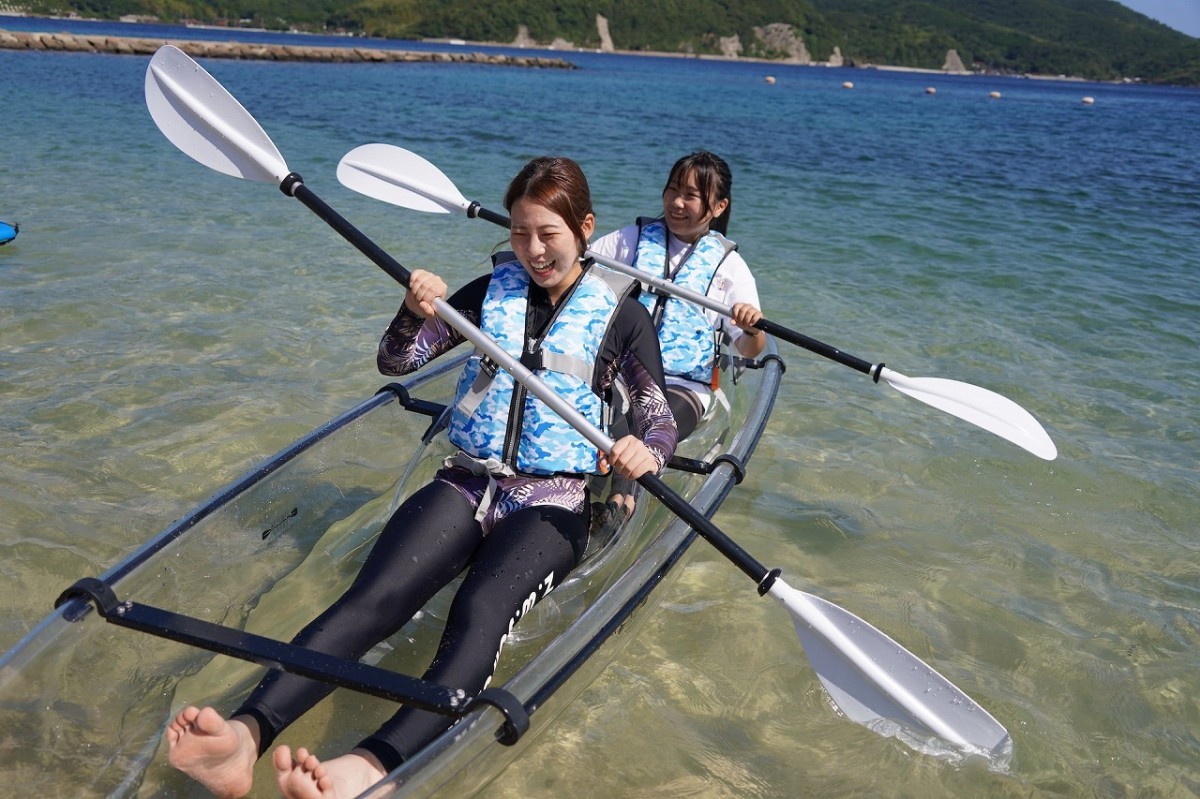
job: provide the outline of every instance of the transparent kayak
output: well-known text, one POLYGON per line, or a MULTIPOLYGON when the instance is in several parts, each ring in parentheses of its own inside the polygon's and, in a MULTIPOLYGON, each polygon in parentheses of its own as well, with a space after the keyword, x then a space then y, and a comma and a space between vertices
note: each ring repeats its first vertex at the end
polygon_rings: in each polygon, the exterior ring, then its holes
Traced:
MULTIPOLYGON (((478 701, 405 675, 420 675, 432 657, 456 583, 449 586, 395 636, 372 650, 360 664, 329 660, 284 643, 347 587, 385 521, 404 498, 428 481, 451 449, 438 421, 450 396, 464 355, 390 386, 286 448, 179 519, 106 573, 65 588, 58 607, 0 660, 0 781, 9 797, 203 797, 203 789, 166 765, 162 737, 171 716, 187 703, 234 709, 270 667, 292 670, 342 686, 279 738, 293 737, 323 754, 344 752, 407 701, 454 717, 454 725, 367 794, 397 797, 474 795, 498 774, 613 660, 650 611, 645 601, 654 589, 672 579, 696 534, 652 497, 641 494, 634 514, 620 525, 594 529, 588 555, 570 577, 522 619, 507 642, 488 696, 478 701)), ((769 417, 784 367, 772 343, 760 361, 735 363, 722 375, 722 391, 695 434, 682 444, 663 480, 705 515, 712 515, 742 475, 769 417)), ((259 765, 254 796, 274 796, 274 784, 259 765)))

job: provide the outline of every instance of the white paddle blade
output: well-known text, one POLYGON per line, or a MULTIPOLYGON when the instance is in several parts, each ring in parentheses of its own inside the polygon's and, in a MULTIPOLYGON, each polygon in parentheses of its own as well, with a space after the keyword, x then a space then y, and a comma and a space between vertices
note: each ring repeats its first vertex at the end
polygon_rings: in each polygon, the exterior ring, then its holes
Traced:
POLYGON ((1040 423, 1027 411, 1015 402, 995 392, 970 384, 942 378, 910 378, 885 368, 881 372, 881 377, 896 390, 991 432, 1046 460, 1054 460, 1057 456, 1056 446, 1040 423))
POLYGON ((156 52, 147 69, 145 84, 146 103, 152 117, 163 134, 183 152, 207 167, 238 178, 280 184, 289 171, 277 148, 256 121, 225 88, 191 58, 173 45, 165 45, 156 52))
POLYGON ((958 753, 981 755, 1005 767, 1013 746, 1007 730, 985 710, 937 672, 884 633, 843 608, 818 597, 790 587, 778 578, 769 591, 792 614, 795 627, 814 669, 834 704, 850 719, 882 735, 897 737, 927 754, 942 754, 946 748, 930 745, 930 737, 939 739, 958 753))
POLYGON ((470 205, 457 188, 439 169, 422 157, 403 148, 383 143, 374 143, 359 146, 342 157, 337 170, 337 178, 346 187, 365 195, 398 206, 420 211, 436 213, 466 212, 470 205))

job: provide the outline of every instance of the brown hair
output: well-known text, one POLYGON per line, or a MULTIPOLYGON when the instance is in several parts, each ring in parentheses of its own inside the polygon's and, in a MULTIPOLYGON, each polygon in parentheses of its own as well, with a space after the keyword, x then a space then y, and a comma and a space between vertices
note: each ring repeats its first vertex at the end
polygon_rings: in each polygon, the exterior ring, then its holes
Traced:
POLYGON ((525 199, 546 207, 563 218, 575 237, 582 255, 588 245, 582 228, 586 217, 593 212, 590 191, 586 178, 579 164, 569 158, 544 156, 530 160, 512 180, 504 198, 504 208, 510 212, 517 199, 525 199))
POLYGON ((672 183, 679 185, 688 174, 694 174, 696 184, 701 193, 705 213, 711 213, 713 204, 723 199, 730 200, 724 212, 711 223, 711 228, 724 235, 727 231, 732 207, 732 175, 729 166, 723 159, 708 151, 697 151, 679 159, 671 169, 663 194, 672 183))

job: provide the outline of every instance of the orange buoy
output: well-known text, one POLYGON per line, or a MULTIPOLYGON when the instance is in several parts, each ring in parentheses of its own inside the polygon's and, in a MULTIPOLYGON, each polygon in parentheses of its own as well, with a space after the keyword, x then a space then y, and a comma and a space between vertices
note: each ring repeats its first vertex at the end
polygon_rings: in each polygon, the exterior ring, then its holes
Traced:
POLYGON ((854 86, 853 82, 849 81, 845 81, 841 86, 845 89, 852 89, 854 86))
POLYGON ((998 91, 993 91, 989 93, 989 97, 993 98, 994 99, 1000 99, 1002 94, 998 91))
POLYGON ((776 83, 776 79, 773 75, 769 75, 765 77, 765 82, 770 85, 774 84, 776 83))

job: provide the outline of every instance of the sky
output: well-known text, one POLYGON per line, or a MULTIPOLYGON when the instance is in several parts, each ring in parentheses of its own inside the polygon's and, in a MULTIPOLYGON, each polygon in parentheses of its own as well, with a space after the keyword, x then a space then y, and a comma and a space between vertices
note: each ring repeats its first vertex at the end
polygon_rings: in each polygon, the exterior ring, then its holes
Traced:
POLYGON ((1194 37, 1200 37, 1200 0, 1118 0, 1125 6, 1194 37))

